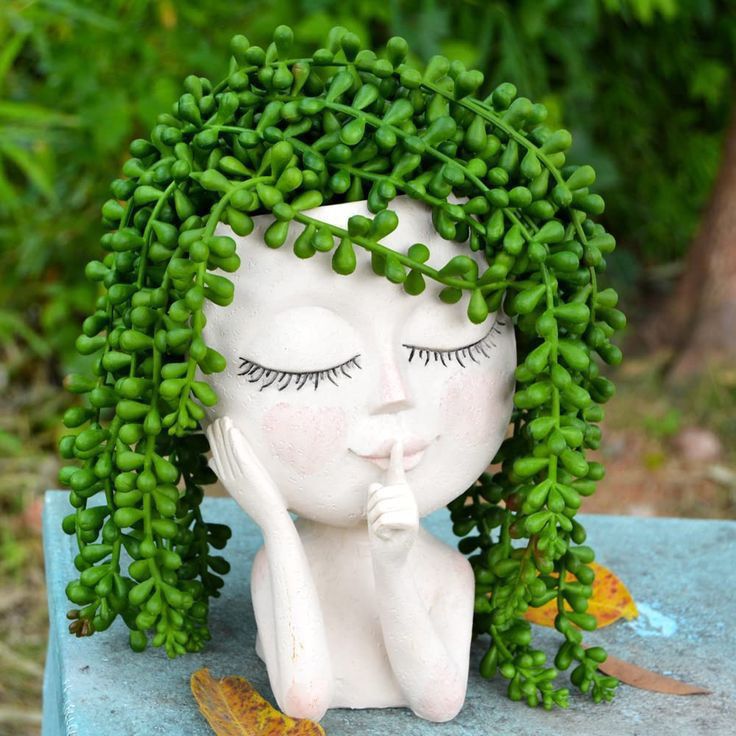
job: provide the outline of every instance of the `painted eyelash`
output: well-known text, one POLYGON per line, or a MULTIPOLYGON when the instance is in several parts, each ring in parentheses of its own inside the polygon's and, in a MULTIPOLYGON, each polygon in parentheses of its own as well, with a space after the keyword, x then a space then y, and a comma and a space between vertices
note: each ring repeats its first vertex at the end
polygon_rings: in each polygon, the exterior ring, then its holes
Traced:
MULTIPOLYGON (((352 366, 362 369, 357 359, 361 356, 357 355, 346 362, 333 368, 307 372, 292 372, 266 368, 246 358, 239 357, 241 370, 238 375, 246 377, 249 382, 253 383, 263 379, 267 381, 260 387, 260 391, 274 383, 289 379, 282 385, 278 386, 279 391, 286 389, 291 383, 292 378, 297 377, 297 390, 299 390, 311 380, 316 391, 320 380, 330 380, 334 385, 338 385, 334 379, 340 370, 345 377, 353 378, 345 369, 352 366)), ((459 365, 466 367, 459 356, 464 355, 475 362, 479 362, 473 354, 473 349, 481 352, 486 358, 491 357, 483 349, 484 343, 496 347, 496 343, 489 338, 495 333, 501 335, 498 325, 505 326, 506 322, 496 321, 488 334, 476 342, 460 348, 447 350, 438 350, 402 344, 402 346, 412 349, 409 356, 409 363, 417 352, 420 358, 426 353, 425 367, 429 362, 430 356, 434 355, 435 362, 439 360, 446 367, 445 358, 452 359, 453 354, 459 365)))
POLYGON ((446 367, 445 358, 451 360, 453 356, 462 367, 466 367, 460 357, 462 355, 469 358, 477 363, 479 362, 473 354, 473 349, 480 352, 487 358, 491 357, 483 350, 483 345, 490 345, 496 348, 496 343, 490 338, 495 333, 501 336, 502 332, 498 329, 498 325, 505 326, 506 322, 496 321, 487 335, 476 342, 460 348, 455 349, 443 350, 406 345, 402 346, 412 349, 409 356, 409 363, 417 352, 420 360, 426 354, 425 367, 429 362, 431 355, 434 355, 435 362, 439 361, 446 367))
POLYGON ((278 387, 279 392, 288 387, 293 377, 297 377, 297 390, 301 389, 310 379, 314 384, 315 391, 321 379, 330 380, 334 385, 338 385, 334 379, 340 370, 345 377, 352 378, 350 374, 346 372, 346 368, 353 366, 362 369, 357 360, 359 356, 357 355, 339 366, 318 371, 302 372, 293 372, 269 369, 245 358, 239 358, 241 362, 239 375, 246 376, 249 382, 255 382, 262 379, 266 380, 271 376, 271 380, 261 386, 260 391, 277 381, 281 382, 288 377, 286 383, 278 387))

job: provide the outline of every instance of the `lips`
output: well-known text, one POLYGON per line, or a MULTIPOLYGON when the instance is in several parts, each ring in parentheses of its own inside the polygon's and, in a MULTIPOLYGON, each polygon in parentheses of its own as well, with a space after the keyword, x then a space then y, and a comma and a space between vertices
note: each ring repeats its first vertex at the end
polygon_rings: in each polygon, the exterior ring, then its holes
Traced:
MULTIPOLYGON (((421 450, 411 454, 404 454, 403 459, 403 464, 404 470, 410 470, 416 466, 422 459, 424 452, 425 451, 421 450)), ((389 465, 389 457, 362 456, 364 457, 377 465, 384 470, 388 469, 389 465)))
MULTIPOLYGON (((425 449, 430 443, 418 438, 410 438, 403 442, 403 465, 405 470, 409 470, 415 467, 421 461, 425 449)), ((388 468, 391 450, 396 440, 391 439, 384 442, 368 455, 358 455, 369 460, 377 465, 384 470, 388 468)))

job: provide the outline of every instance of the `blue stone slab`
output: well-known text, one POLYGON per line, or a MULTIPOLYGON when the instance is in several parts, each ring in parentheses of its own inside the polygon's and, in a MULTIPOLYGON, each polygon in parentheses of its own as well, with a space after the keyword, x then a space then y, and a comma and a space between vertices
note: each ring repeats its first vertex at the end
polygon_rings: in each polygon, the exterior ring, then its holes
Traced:
MULTIPOLYGON (((736 730, 736 656, 734 619, 736 582, 736 522, 582 515, 599 562, 615 570, 630 589, 641 613, 633 622, 620 621, 587 636, 586 643, 603 645, 615 656, 710 689, 711 695, 672 696, 621 686, 613 703, 594 705, 588 697, 573 693, 569 710, 543 711, 506 699, 504 679, 489 681, 481 679, 477 668, 486 648, 485 638, 473 642, 466 704, 456 719, 443 725, 423 721, 406 709, 329 710, 321 723, 329 736, 378 735, 492 736, 603 735, 609 736, 731 734, 736 730)), ((65 584, 77 574, 72 564, 76 541, 61 531, 61 518, 70 511, 65 491, 48 491, 43 516, 46 569, 51 627, 44 685, 43 736, 211 736, 209 727, 198 711, 188 686, 191 672, 207 666, 216 677, 235 674, 247 677, 267 700, 274 703, 265 667, 254 651, 255 625, 249 590, 251 559, 261 540, 260 532, 230 498, 207 498, 204 502, 205 520, 230 524, 234 533, 226 552, 232 564, 221 598, 213 601, 210 614, 213 639, 204 652, 170 660, 158 649, 135 655, 127 646, 127 628, 119 620, 108 631, 80 640, 67 632, 65 584)), ((444 508, 422 521, 425 526, 440 538, 454 545, 448 513, 444 508)), ((559 633, 536 626, 537 642, 551 653, 557 649, 559 633)))

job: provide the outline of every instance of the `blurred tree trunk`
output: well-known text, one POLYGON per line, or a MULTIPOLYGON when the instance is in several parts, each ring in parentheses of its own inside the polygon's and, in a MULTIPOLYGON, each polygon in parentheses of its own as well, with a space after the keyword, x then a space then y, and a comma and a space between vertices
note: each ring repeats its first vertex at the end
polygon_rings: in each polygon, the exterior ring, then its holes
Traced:
POLYGON ((654 316, 647 330, 656 343, 673 347, 673 353, 668 374, 675 380, 692 377, 710 367, 736 364, 736 113, 726 136, 720 172, 716 180, 711 198, 702 218, 698 233, 687 255, 684 269, 674 293, 662 310, 654 316))

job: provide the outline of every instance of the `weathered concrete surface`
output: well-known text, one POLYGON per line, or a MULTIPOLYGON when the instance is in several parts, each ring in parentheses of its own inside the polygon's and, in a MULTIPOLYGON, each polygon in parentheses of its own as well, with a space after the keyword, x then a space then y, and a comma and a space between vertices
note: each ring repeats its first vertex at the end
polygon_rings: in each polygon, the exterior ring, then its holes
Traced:
MULTIPOLYGON (((734 621, 736 580, 736 522, 605 516, 582 516, 598 561, 616 571, 630 589, 642 613, 637 621, 618 623, 587 636, 586 642, 604 644, 611 654, 665 674, 707 687, 713 693, 705 696, 668 696, 621 686, 613 703, 595 705, 586 697, 572 695, 570 709, 548 712, 506 699, 503 680, 484 681, 477 672, 484 642, 474 643, 467 700, 461 714, 448 724, 430 724, 416 717, 408 709, 330 710, 321 723, 329 736, 367 735, 508 736, 574 735, 600 736, 715 735, 736 733, 736 654, 734 621)), ((204 518, 230 524, 235 532, 226 552, 232 563, 221 598, 213 602, 211 616, 212 641, 205 652, 170 660, 158 649, 135 655, 127 646, 127 630, 120 621, 104 633, 80 640, 67 633, 65 583, 73 577, 73 539, 62 532, 59 524, 69 508, 64 492, 51 491, 45 496, 44 529, 51 629, 44 694, 44 736, 151 736, 155 735, 204 736, 212 733, 198 711, 189 690, 189 674, 201 667, 209 667, 215 676, 245 675, 264 696, 273 702, 264 665, 254 651, 255 627, 248 586, 252 553, 261 543, 260 532, 230 499, 206 499, 204 518)), ((433 533, 451 543, 453 538, 445 509, 422 521, 433 533)), ((559 640, 557 632, 538 627, 537 637, 552 652, 559 640)))

